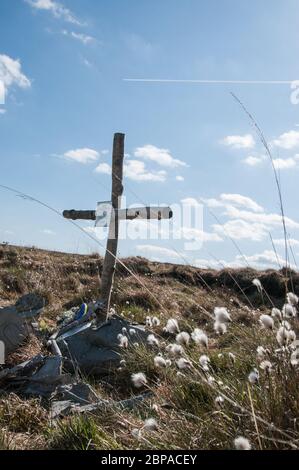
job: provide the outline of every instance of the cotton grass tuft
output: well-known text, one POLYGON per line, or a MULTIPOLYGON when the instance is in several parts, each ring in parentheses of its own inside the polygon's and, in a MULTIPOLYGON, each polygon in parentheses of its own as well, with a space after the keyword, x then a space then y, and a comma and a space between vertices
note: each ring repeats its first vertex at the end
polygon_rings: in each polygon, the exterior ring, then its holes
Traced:
POLYGON ((264 314, 262 315, 261 315, 259 319, 260 323, 264 328, 269 329, 273 329, 274 327, 274 322, 273 318, 269 315, 264 314))
POLYGON ((175 334, 179 332, 179 328, 178 323, 176 319, 171 318, 171 319, 168 320, 166 325, 164 329, 164 331, 170 334, 175 334))
POLYGON ((226 307, 215 307, 214 312, 214 314, 216 322, 222 323, 226 323, 230 321, 231 321, 231 317, 226 307))
POLYGON ((188 345, 190 341, 190 337, 189 333, 185 332, 180 332, 176 337, 177 344, 178 343, 182 345, 188 345))
POLYGON ((208 337, 205 332, 200 329, 196 328, 191 334, 191 336, 193 340, 195 343, 207 348, 208 348, 208 337))
POLYGON ((147 338, 147 343, 151 346, 157 346, 158 348, 159 344, 159 341, 155 336, 154 334, 150 334, 147 338))
POLYGON ((234 440, 234 445, 236 450, 251 450, 251 445, 248 439, 240 436, 234 440))
POLYGON ((145 420, 144 424, 143 429, 148 432, 153 432, 157 430, 158 428, 158 424, 155 418, 149 418, 145 420))
POLYGON ((133 384, 136 388, 140 388, 146 385, 147 383, 147 379, 144 373, 140 372, 139 372, 131 375, 131 379, 133 384))

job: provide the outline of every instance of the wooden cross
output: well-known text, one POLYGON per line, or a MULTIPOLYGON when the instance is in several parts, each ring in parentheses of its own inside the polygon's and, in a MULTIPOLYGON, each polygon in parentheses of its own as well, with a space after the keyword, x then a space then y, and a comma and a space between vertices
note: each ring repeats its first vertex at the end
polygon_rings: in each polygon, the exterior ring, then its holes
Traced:
MULTIPOLYGON (((108 237, 101 280, 100 311, 96 314, 108 313, 110 309, 110 302, 117 256, 117 252, 119 228, 119 220, 152 219, 160 220, 172 218, 173 214, 169 207, 145 207, 129 209, 120 209, 120 201, 123 191, 123 173, 124 147, 125 135, 117 132, 114 136, 112 160, 112 183, 111 204, 111 211, 108 237)), ((99 214, 94 210, 67 210, 62 213, 65 218, 75 220, 100 220, 99 214)))

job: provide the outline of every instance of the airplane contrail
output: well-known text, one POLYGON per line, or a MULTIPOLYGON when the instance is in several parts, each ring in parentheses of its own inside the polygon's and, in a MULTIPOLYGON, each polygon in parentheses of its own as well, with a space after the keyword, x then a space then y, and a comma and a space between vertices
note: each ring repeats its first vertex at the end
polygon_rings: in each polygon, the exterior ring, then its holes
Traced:
POLYGON ((123 81, 128 82, 137 82, 160 83, 188 83, 211 84, 249 84, 258 85, 262 84, 271 85, 290 85, 299 80, 209 80, 187 79, 162 79, 156 78, 158 79, 148 78, 123 78, 123 81))

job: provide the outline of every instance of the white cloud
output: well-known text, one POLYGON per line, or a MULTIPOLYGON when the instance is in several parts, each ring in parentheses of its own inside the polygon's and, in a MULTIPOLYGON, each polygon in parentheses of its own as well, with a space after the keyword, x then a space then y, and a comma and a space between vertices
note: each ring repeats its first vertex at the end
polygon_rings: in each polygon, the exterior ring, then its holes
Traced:
POLYGON ((78 40, 85 45, 95 42, 95 38, 86 34, 78 33, 71 31, 63 30, 62 33, 64 35, 72 38, 78 40))
POLYGON ((124 176, 131 180, 138 181, 144 181, 165 182, 167 174, 165 171, 161 171, 153 172, 146 169, 144 162, 136 160, 126 160, 124 167, 124 176))
POLYGON ((176 181, 177 181, 181 182, 185 180, 186 179, 182 176, 178 175, 177 177, 176 175, 176 181))
POLYGON ((226 136, 220 143, 227 146, 237 149, 246 149, 253 148, 255 145, 255 141, 252 135, 251 134, 247 134, 242 136, 240 135, 236 135, 226 136))
MULTIPOLYGON (((278 263, 279 264, 284 267, 285 263, 285 259, 283 259, 280 255, 276 253, 272 250, 265 250, 264 252, 245 257, 248 262, 250 266, 260 269, 273 267, 274 268, 279 268, 278 263)), ((245 262, 239 254, 236 258, 236 262, 241 262, 239 263, 243 264, 242 261, 245 262)))
POLYGON ((188 166, 186 163, 180 160, 173 158, 168 149, 159 148, 153 145, 144 145, 146 146, 136 148, 134 154, 135 158, 142 158, 146 160, 150 160, 156 163, 161 166, 167 167, 174 168, 181 166, 185 167, 188 166))
MULTIPOLYGON (((225 234, 231 238, 237 240, 246 239, 254 241, 260 241, 266 238, 271 230, 277 228, 282 229, 282 218, 280 214, 272 213, 266 213, 263 207, 250 198, 237 194, 230 194, 222 193, 218 199, 214 198, 208 199, 201 198, 202 202, 211 208, 224 208, 222 215, 230 220, 223 223, 213 224, 213 230, 220 235, 225 234)), ((285 216, 285 222, 288 229, 299 229, 299 223, 291 218, 285 216)), ((198 203, 195 199, 193 203, 198 203)))
POLYGON ((59 18, 67 22, 78 25, 83 25, 83 23, 79 21, 71 11, 63 5, 53 0, 25 0, 26 4, 27 3, 33 8, 40 10, 48 11, 52 13, 54 17, 59 18))
POLYGON ((88 59, 84 58, 82 58, 82 61, 85 66, 89 68, 93 68, 94 66, 88 59))
POLYGON ((53 231, 49 229, 43 229, 42 232, 43 233, 47 235, 55 235, 57 234, 53 231))
POLYGON ((265 157, 263 156, 259 157, 255 156, 249 156, 243 160, 244 163, 249 166, 253 166, 252 167, 260 165, 265 159, 265 157))
MULTIPOLYGON (((247 267, 247 263, 253 268, 260 270, 265 269, 269 269, 271 268, 276 269, 280 266, 285 266, 285 260, 278 254, 271 250, 265 250, 264 252, 248 256, 244 255, 244 256, 239 255, 235 257, 235 259, 229 262, 222 260, 217 261, 204 259, 199 259, 195 260, 193 264, 196 266, 204 268, 222 269, 224 267, 229 268, 227 267, 236 268, 247 267)), ((295 266, 291 265, 291 268, 295 269, 295 266)))
POLYGON ((186 205, 193 206, 195 207, 200 205, 200 202, 194 198, 189 197, 189 198, 182 199, 181 202, 181 203, 186 205))
MULTIPOLYGON (((274 245, 279 246, 285 247, 285 239, 274 239, 273 241, 274 245)), ((294 239, 290 239, 286 241, 289 243, 290 243, 291 246, 299 246, 299 240, 294 239)))
POLYGON ((22 73, 21 64, 18 59, 15 60, 10 57, 6 55, 0 55, 0 80, 4 86, 7 91, 11 86, 15 86, 19 87, 23 89, 30 88, 32 82, 26 76, 26 75, 22 73))
MULTIPOLYGON (((160 171, 156 172, 148 171, 144 163, 137 160, 126 160, 124 166, 124 176, 129 179, 135 181, 143 181, 164 182, 167 175, 165 171, 160 171)), ((104 174, 111 175, 112 170, 110 165, 106 163, 101 163, 96 167, 95 172, 104 174)))
POLYGON ((71 150, 65 153, 64 154, 63 156, 68 159, 75 161, 79 163, 85 164, 96 161, 99 157, 99 152, 89 148, 80 148, 82 149, 71 150))
POLYGON ((248 239, 254 241, 260 241, 266 238, 268 234, 267 228, 265 225, 257 223, 250 223, 240 219, 228 221, 222 225, 219 224, 213 225, 213 229, 217 232, 221 234, 226 235, 235 240, 248 239))
POLYGON ((14 232, 10 230, 4 229, 6 230, 0 229, 0 232, 5 234, 8 235, 15 235, 15 232, 14 232))
POLYGON ((6 112, 6 110, 1 108, 0 109, 0 115, 4 115, 6 112))
POLYGON ((282 134, 276 139, 272 141, 272 145, 278 147, 288 150, 298 147, 299 147, 299 131, 292 130, 282 134))
POLYGON ((265 210, 261 206, 257 204, 254 200, 249 197, 237 194, 222 193, 219 197, 219 199, 214 198, 210 198, 206 199, 201 197, 201 201, 208 207, 211 208, 219 208, 223 207, 226 208, 232 206, 239 206, 244 207, 249 210, 256 212, 262 212, 265 210))
POLYGON ((284 159, 280 158, 276 159, 273 160, 273 163, 276 169, 280 169, 280 170, 293 168, 297 166, 298 162, 298 156, 296 156, 292 158, 292 157, 284 159))
POLYGON ((139 245, 136 247, 136 251, 143 256, 144 256, 152 260, 158 261, 175 260, 181 259, 181 258, 180 254, 173 250, 166 248, 153 245, 139 245))
POLYGON ((215 198, 202 198, 199 200, 201 200, 203 204, 210 208, 217 208, 224 207, 227 205, 222 202, 224 201, 221 201, 215 198))
MULTIPOLYGON (((245 220, 252 223, 258 223, 263 224, 268 227, 276 227, 282 225, 282 219, 280 214, 262 213, 256 213, 248 211, 238 209, 232 206, 228 206, 226 209, 225 215, 232 219, 240 219, 245 220)), ((288 217, 285 217, 285 221, 288 228, 292 228, 299 229, 299 223, 293 220, 288 217)))
POLYGON ((217 261, 212 259, 206 260, 208 259, 197 259, 191 264, 194 265, 196 267, 206 269, 213 269, 218 270, 223 269, 223 267, 227 265, 226 261, 221 260, 217 261))
POLYGON ((111 175, 112 171, 111 166, 109 164, 105 163, 101 163, 96 167, 95 172, 108 175, 111 175))
POLYGON ((253 200, 251 198, 238 194, 228 194, 224 193, 220 195, 220 200, 226 202, 232 203, 234 205, 241 206, 246 208, 255 212, 263 212, 264 209, 253 200))
POLYGON ((188 227, 180 227, 176 232, 176 236, 180 236, 186 239, 192 239, 199 240, 203 242, 218 242, 222 241, 222 239, 217 233, 213 233, 205 232, 202 230, 194 228, 188 227))

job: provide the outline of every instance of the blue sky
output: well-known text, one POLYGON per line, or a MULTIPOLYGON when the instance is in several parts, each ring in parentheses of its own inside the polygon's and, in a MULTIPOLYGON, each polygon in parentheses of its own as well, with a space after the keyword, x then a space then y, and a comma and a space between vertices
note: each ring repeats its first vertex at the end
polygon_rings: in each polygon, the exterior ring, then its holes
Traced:
MULTIPOLYGON (((255 116, 269 141, 281 183, 290 236, 295 257, 299 252, 299 222, 297 200, 299 165, 299 105, 291 103, 291 84, 229 84, 126 82, 124 78, 239 81, 291 81, 299 79, 298 51, 299 47, 299 3, 295 0, 184 0, 71 0, 0 0, 0 80, 5 83, 6 95, 5 104, 0 105, 0 184, 11 186, 40 199, 58 210, 69 208, 93 209, 97 201, 109 199, 111 148, 114 131, 126 133, 125 194, 128 203, 172 204, 205 202, 203 234, 197 234, 205 240, 202 249, 187 251, 183 240, 121 240, 120 256, 139 255, 159 260, 215 265, 215 258, 234 266, 244 263, 230 238, 234 240, 251 265, 258 267, 278 265, 269 237, 271 232, 279 256, 283 256, 282 233, 277 192, 270 163, 247 117, 229 93, 234 92, 255 116), (209 211, 218 217, 217 223, 209 211)), ((104 251, 86 235, 45 208, 0 189, 1 218, 0 225, 0 240, 52 249, 83 253, 104 251)), ((90 231, 86 222, 80 225, 90 231)))

